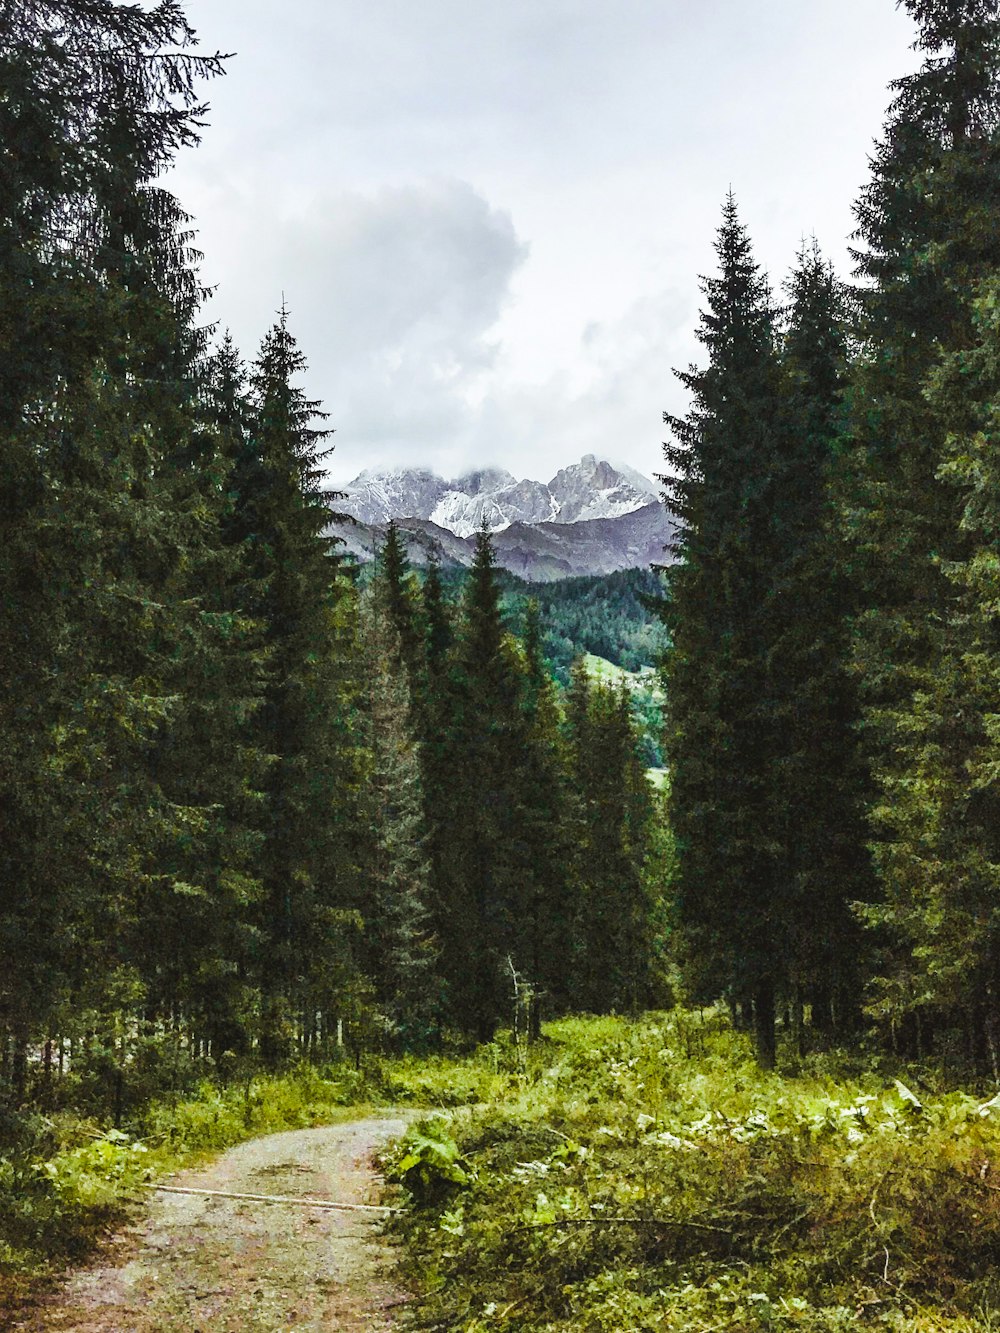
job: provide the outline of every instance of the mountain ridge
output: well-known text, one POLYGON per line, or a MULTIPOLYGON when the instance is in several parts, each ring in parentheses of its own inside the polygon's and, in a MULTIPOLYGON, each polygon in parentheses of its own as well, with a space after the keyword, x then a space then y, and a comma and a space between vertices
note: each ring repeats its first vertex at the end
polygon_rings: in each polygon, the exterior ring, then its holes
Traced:
POLYGON ((363 523, 376 526, 394 519, 418 519, 431 522, 461 538, 470 537, 484 525, 497 533, 518 522, 534 525, 547 522, 569 523, 619 517, 641 509, 659 497, 652 482, 633 469, 587 453, 577 464, 560 469, 548 483, 516 478, 503 468, 474 469, 450 481, 425 468, 394 468, 364 471, 343 489, 335 507, 363 523))
MULTIPOLYGON (((497 564, 531 582, 550 582, 565 578, 600 574, 670 562, 665 550, 674 528, 662 504, 656 501, 617 517, 580 520, 568 523, 517 521, 492 533, 497 564)), ((419 568, 433 561, 444 567, 471 567, 475 552, 476 536, 462 537, 428 519, 404 518, 395 521, 411 564, 419 568)), ((350 519, 336 519, 328 532, 341 539, 346 553, 363 563, 371 560, 384 541, 388 522, 370 524, 350 519)))

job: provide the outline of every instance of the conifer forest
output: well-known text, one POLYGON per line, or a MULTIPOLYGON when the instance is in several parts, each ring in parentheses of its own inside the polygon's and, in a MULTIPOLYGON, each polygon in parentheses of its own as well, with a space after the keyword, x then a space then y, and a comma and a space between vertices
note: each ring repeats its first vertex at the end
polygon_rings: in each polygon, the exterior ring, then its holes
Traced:
POLYGON ((678 373, 690 407, 664 417, 662 496, 676 534, 658 569, 595 583, 511 585, 484 523, 467 573, 413 565, 394 521, 372 566, 359 567, 330 533, 339 498, 326 481, 339 404, 314 401, 294 309, 273 293, 274 325, 255 349, 206 322, 194 219, 162 183, 177 155, 195 153, 226 58, 197 46, 195 6, 176 0, 0 0, 0 1267, 25 1272, 38 1248, 60 1253, 75 1195, 36 1164, 82 1148, 65 1124, 138 1141, 166 1105, 243 1096, 246 1132, 283 1127, 251 1116, 251 1092, 292 1077, 355 1080, 347 1097, 486 1106, 485 1118, 414 1133, 385 1168, 412 1212, 399 1226, 425 1329, 988 1329, 999 1320, 996 1090, 1000 1082, 1000 1, 901 0, 917 35, 912 69, 900 71, 854 212, 853 272, 840 274, 809 238, 783 274, 765 274, 734 193, 723 198, 711 272, 701 279, 700 362, 678 373), (657 670, 657 703, 587 670, 585 652, 657 670), (819 1114, 794 1080, 806 1076, 854 1090, 819 1114), (882 1105, 902 1145, 888 1166, 870 1147, 882 1105), (654 1206, 649 1164, 669 1152, 677 1174, 654 1206), (664 1050, 687 1062, 684 1075, 652 1068, 664 1050))

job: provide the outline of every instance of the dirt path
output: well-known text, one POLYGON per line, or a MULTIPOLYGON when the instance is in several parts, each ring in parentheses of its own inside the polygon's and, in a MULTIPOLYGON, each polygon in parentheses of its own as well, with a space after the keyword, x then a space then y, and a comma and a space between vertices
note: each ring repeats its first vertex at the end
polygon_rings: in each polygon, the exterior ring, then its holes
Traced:
MULTIPOLYGON (((14 1327, 33 1333, 55 1330, 77 1333, 245 1333, 305 1333, 312 1330, 349 1330, 358 1333, 385 1333, 393 1327, 392 1312, 405 1301, 388 1276, 388 1248, 378 1235, 378 1215, 196 1196, 155 1194, 145 1219, 120 1237, 108 1262, 79 1273, 28 1320, 14 1327)), ((332 1127, 275 1134, 231 1149, 206 1169, 181 1173, 165 1183, 237 1192, 315 1197, 346 1202, 377 1202, 377 1181, 371 1159, 375 1148, 405 1130, 405 1120, 385 1117, 352 1121, 332 1127)))

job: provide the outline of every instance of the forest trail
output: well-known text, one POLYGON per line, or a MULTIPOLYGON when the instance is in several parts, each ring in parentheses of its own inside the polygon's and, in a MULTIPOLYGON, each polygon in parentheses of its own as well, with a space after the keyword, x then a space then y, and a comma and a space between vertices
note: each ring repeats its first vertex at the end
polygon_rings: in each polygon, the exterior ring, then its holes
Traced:
MULTIPOLYGON (((15 1328, 30 1333, 57 1330, 66 1333, 264 1333, 344 1330, 353 1333, 386 1333, 394 1327, 392 1312, 405 1302, 405 1295, 392 1283, 388 1245, 379 1236, 380 1214, 194 1195, 154 1193, 144 1218, 117 1237, 103 1263, 74 1274, 64 1287, 15 1328)), ((179 1173, 163 1184, 240 1193, 313 1197, 341 1202, 378 1202, 378 1178, 371 1158, 377 1148, 406 1129, 404 1118, 380 1117, 354 1120, 330 1127, 280 1133, 247 1142, 223 1154, 208 1167, 179 1173)))

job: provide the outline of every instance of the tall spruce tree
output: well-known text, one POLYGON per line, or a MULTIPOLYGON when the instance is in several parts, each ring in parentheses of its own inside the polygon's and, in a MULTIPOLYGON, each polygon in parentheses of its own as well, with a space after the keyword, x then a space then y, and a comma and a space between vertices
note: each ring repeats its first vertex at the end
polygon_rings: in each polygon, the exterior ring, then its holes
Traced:
POLYGON ((860 985, 863 981, 861 932, 851 904, 871 899, 873 889, 866 818, 866 773, 857 733, 859 710, 850 662, 850 619, 857 596, 839 523, 837 506, 846 441, 847 295, 814 242, 802 248, 787 286, 790 308, 780 347, 786 379, 785 440, 775 492, 777 535, 773 584, 765 608, 774 666, 769 676, 774 690, 773 726, 778 736, 771 790, 775 834, 788 900, 783 910, 789 978, 788 1006, 800 1031, 804 1004, 808 1003, 813 1023, 820 1030, 857 1023, 860 985))
POLYGON ((649 840, 653 796, 638 754, 638 742, 627 691, 589 681, 582 663, 576 663, 573 670, 567 713, 570 776, 573 790, 572 847, 569 859, 573 897, 569 967, 565 987, 572 1007, 598 1013, 617 1011, 635 1012, 650 998, 651 918, 643 871, 649 840))
POLYGON ((453 641, 453 630, 443 589, 439 566, 433 562, 429 565, 424 581, 422 592, 422 616, 425 632, 425 656, 429 669, 435 674, 443 664, 453 641))
POLYGON ((252 939, 259 885, 255 872, 260 843, 256 816, 265 770, 253 723, 262 700, 266 664, 258 625, 242 610, 243 550, 226 540, 232 513, 232 481, 236 458, 245 446, 248 411, 242 362, 228 334, 200 373, 201 409, 197 423, 175 442, 167 460, 176 477, 177 502, 201 529, 202 541, 190 549, 176 593, 195 611, 195 629, 168 679, 177 702, 153 749, 152 760, 166 799, 195 813, 184 821, 179 834, 165 838, 156 853, 169 874, 156 893, 146 895, 135 927, 146 987, 146 1014, 176 1022, 183 1016, 192 1036, 216 1061, 227 1052, 245 1054, 252 1038, 252 939))
MULTIPOLYGON (((453 741, 451 731, 457 703, 457 687, 452 662, 455 633, 453 609, 446 600, 438 566, 432 562, 425 576, 418 603, 416 619, 421 638, 417 660, 421 663, 419 678, 411 683, 411 709, 419 750, 425 819, 426 853, 429 864, 428 903, 431 921, 440 950, 453 925, 454 893, 450 876, 454 812, 453 795, 456 778, 453 741)), ((438 1028, 455 1013, 449 997, 448 962, 443 960, 438 968, 438 1028)))
POLYGON ((448 724, 437 759, 447 780, 445 817, 437 825, 436 933, 441 943, 441 965, 452 1023, 488 1041, 509 1012, 507 958, 515 950, 528 892, 524 873, 523 796, 520 786, 525 727, 521 703, 522 670, 502 624, 494 551, 488 530, 484 527, 477 536, 475 559, 465 589, 452 656, 448 724))
POLYGON ((719 275, 702 280, 707 304, 697 336, 709 354, 708 368, 679 374, 695 400, 687 418, 664 417, 675 438, 664 450, 671 471, 663 477, 668 506, 680 524, 664 610, 671 641, 665 662, 666 716, 665 760, 671 772, 670 817, 677 836, 677 894, 693 993, 707 997, 726 992, 734 1003, 753 1006, 761 1061, 773 1064, 776 994, 786 981, 785 940, 781 917, 783 896, 771 808, 774 749, 770 644, 761 612, 774 586, 777 465, 784 447, 782 378, 777 355, 775 316, 768 285, 752 255, 750 242, 730 195, 716 241, 719 275))
POLYGON ((939 477, 959 489, 963 505, 960 525, 967 544, 966 556, 943 567, 956 595, 946 654, 932 707, 952 717, 952 750, 947 756, 925 747, 916 776, 925 803, 924 818, 933 830, 934 874, 925 874, 914 912, 906 916, 907 934, 924 973, 924 994, 968 1033, 968 1055, 1000 1078, 1000 908, 995 887, 1000 880, 1000 809, 997 700, 1000 696, 1000 550, 996 541, 1000 530, 1000 317, 1000 282, 994 276, 979 283, 973 307, 975 346, 944 358, 928 384, 927 397, 945 413, 966 419, 971 406, 976 416, 976 428, 949 436, 939 477))
POLYGON ((560 730, 560 717, 556 689, 542 654, 540 621, 537 602, 530 600, 525 612, 523 692, 524 742, 520 763, 523 822, 520 831, 525 882, 524 907, 513 948, 525 981, 532 989, 531 1030, 537 1037, 542 1013, 561 1012, 568 1007, 574 916, 572 894, 569 812, 571 804, 567 749, 560 730))
POLYGON ((419 746, 415 738, 409 682, 402 639, 395 622, 389 569, 385 563, 361 602, 360 636, 367 760, 365 791, 360 812, 368 831, 368 853, 364 870, 362 912, 365 922, 364 958, 377 1002, 387 1022, 389 1040, 393 1046, 425 1046, 440 1021, 441 1001, 434 968, 435 952, 429 929, 430 867, 426 845, 426 825, 419 746))
POLYGON ((886 130, 873 163, 873 176, 857 207, 861 287, 860 356, 854 384, 857 489, 847 512, 858 561, 865 567, 868 612, 859 619, 857 661, 865 683, 866 731, 878 789, 876 854, 885 902, 869 914, 886 945, 873 1012, 914 1045, 924 1036, 951 1032, 982 1059, 985 1032, 997 1025, 997 965, 991 930, 982 914, 992 853, 976 832, 984 790, 977 782, 986 722, 972 664, 967 578, 976 563, 975 469, 963 475, 963 444, 979 437, 992 388, 979 377, 985 344, 975 305, 1000 264, 1000 15, 996 0, 906 0, 925 59, 919 72, 898 80, 886 130))
POLYGON ((391 519, 387 527, 386 536, 378 556, 385 600, 395 631, 399 638, 410 680, 419 681, 421 666, 421 637, 410 564, 395 519, 391 519))
POLYGON ((343 932, 355 889, 350 877, 349 845, 343 837, 344 801, 353 784, 352 758, 339 699, 344 688, 343 641, 338 619, 342 590, 332 540, 324 535, 330 516, 320 490, 321 445, 330 433, 319 424, 325 415, 294 381, 306 366, 283 311, 265 339, 250 375, 251 416, 246 442, 237 459, 233 477, 235 498, 229 537, 244 548, 245 607, 261 626, 267 658, 264 700, 258 714, 259 746, 268 758, 262 811, 260 871, 262 892, 258 973, 261 992, 261 1052, 272 1065, 288 1053, 294 1032, 310 1043, 314 1015, 337 1007, 337 988, 349 976, 351 951, 343 932))
POLYGON ((200 297, 183 215, 171 197, 153 183, 181 145, 197 141, 197 79, 220 72, 219 59, 197 60, 187 50, 195 40, 177 3, 140 7, 13 0, 0 6, 0 127, 6 151, 0 182, 0 429, 4 458, 0 505, 3 700, 0 704, 0 876, 7 887, 0 926, 4 968, 0 1005, 14 1099, 22 1094, 27 1042, 70 1024, 72 1010, 105 1006, 119 976, 131 994, 134 963, 124 946, 147 887, 163 878, 154 849, 187 816, 162 796, 149 752, 173 710, 169 664, 199 628, 178 593, 180 569, 199 539, 190 511, 178 506, 169 448, 193 422, 191 368, 199 344, 189 325, 200 297))

